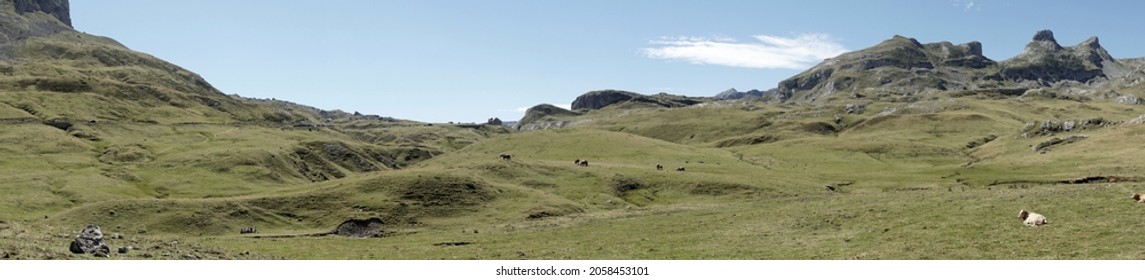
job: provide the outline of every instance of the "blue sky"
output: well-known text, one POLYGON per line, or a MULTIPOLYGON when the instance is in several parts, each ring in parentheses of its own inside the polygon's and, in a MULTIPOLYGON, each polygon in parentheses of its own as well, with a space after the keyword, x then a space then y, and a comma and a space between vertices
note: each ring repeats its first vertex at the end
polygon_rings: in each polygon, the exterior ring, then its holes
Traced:
POLYGON ((927 42, 982 42, 985 56, 998 61, 1017 55, 1038 29, 1052 29, 1061 45, 1071 46, 1096 35, 1115 58, 1145 57, 1145 19, 1139 15, 1145 8, 1142 1, 1022 1, 1018 0, 850 1, 655 1, 633 0, 430 1, 346 0, 312 1, 284 0, 230 0, 164 1, 142 0, 71 0, 72 25, 79 31, 113 38, 135 50, 147 53, 194 71, 228 94, 286 100, 326 109, 336 109, 428 122, 481 122, 493 116, 509 121, 521 118, 524 108, 543 103, 566 106, 584 91, 618 89, 648 94, 663 92, 693 96, 711 96, 729 88, 764 90, 830 56, 871 46, 898 34, 927 42))

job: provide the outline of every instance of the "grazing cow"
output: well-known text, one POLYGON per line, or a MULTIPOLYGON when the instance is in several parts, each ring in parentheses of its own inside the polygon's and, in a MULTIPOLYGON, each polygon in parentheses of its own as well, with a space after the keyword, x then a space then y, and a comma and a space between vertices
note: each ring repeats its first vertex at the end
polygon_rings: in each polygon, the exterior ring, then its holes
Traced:
POLYGON ((511 155, 509 154, 500 154, 500 158, 503 160, 511 160, 511 155))
POLYGON ((581 160, 579 163, 579 165, 584 167, 588 167, 589 165, 587 160, 581 160))
POLYGON ((675 170, 681 172, 685 171, 685 167, 681 166, 682 167, 679 167, 675 170))
POLYGON ((1134 193, 1132 197, 1133 200, 1139 203, 1145 203, 1145 195, 1140 194, 1138 193, 1134 193))
POLYGON ((1020 210, 1019 215, 1018 214, 1019 219, 1023 220, 1025 225, 1033 227, 1044 225, 1048 224, 1046 217, 1040 214, 1035 213, 1024 210, 1020 210))
POLYGON ((240 229, 240 234, 250 234, 257 233, 257 228, 255 227, 244 227, 240 229))
POLYGON ((575 165, 581 165, 579 164, 583 161, 582 160, 578 158, 578 160, 577 158, 574 162, 575 165))
POLYGON ((663 165, 658 163, 656 166, 656 168, 658 171, 662 171, 663 169, 663 165))

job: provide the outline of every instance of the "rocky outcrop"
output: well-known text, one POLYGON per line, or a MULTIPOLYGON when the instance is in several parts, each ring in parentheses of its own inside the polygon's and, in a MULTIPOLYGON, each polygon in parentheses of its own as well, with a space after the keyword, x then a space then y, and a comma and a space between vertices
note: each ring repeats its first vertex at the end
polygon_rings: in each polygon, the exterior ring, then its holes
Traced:
POLYGON ((643 95, 640 94, 626 91, 616 90, 600 90, 588 92, 577 97, 571 105, 571 110, 590 109, 600 109, 606 106, 629 100, 636 99, 643 95))
POLYGON ((104 237, 99 227, 94 225, 87 225, 75 239, 70 244, 69 249, 72 253, 79 254, 91 254, 98 257, 108 257, 110 254, 110 249, 103 241, 104 237))
POLYGON ((41 12, 52 16, 69 27, 72 27, 72 23, 70 17, 70 10, 68 0, 13 0, 16 13, 23 14, 41 12))

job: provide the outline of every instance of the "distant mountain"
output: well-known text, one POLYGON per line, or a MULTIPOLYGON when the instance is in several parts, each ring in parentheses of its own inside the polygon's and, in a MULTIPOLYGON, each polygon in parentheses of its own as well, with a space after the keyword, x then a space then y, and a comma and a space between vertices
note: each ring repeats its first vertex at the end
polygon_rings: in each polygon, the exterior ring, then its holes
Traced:
POLYGON ((775 89, 764 91, 754 89, 744 92, 737 91, 735 88, 731 88, 720 93, 712 97, 720 100, 743 99, 760 99, 769 100, 774 98, 776 90, 775 89))
POLYGON ((997 62, 984 56, 979 41, 957 45, 947 42, 923 44, 914 39, 897 35, 872 47, 844 54, 827 60, 799 74, 780 82, 776 90, 781 100, 799 102, 811 102, 841 95, 853 98, 866 96, 883 97, 924 94, 931 92, 951 90, 1012 89, 1026 89, 1042 87, 1065 81, 1082 83, 1140 74, 1113 57, 1100 45, 1097 38, 1093 37, 1075 46, 1065 47, 1059 46, 1050 30, 1038 31, 1022 53, 1008 60, 997 62))

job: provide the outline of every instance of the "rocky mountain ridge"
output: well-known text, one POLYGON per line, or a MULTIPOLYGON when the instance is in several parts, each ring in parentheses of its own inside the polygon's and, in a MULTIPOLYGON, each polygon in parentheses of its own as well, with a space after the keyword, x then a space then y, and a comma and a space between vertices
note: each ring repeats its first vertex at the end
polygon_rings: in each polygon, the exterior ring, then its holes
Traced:
POLYGON ((1097 37, 1092 37, 1074 46, 1066 47, 1059 45, 1051 30, 1041 30, 1035 34, 1022 53, 1013 58, 1002 61, 995 61, 983 56, 981 43, 973 42, 957 45, 945 42, 923 44, 912 38, 896 36, 872 47, 844 54, 827 60, 799 74, 780 82, 776 90, 781 100, 793 102, 810 102, 833 98, 838 92, 852 98, 869 96, 880 97, 922 94, 930 92, 954 90, 1033 89, 1053 86, 1062 82, 1089 84, 1104 82, 1123 77, 1145 77, 1145 72, 1135 71, 1122 60, 1115 59, 1101 46, 1097 37))

